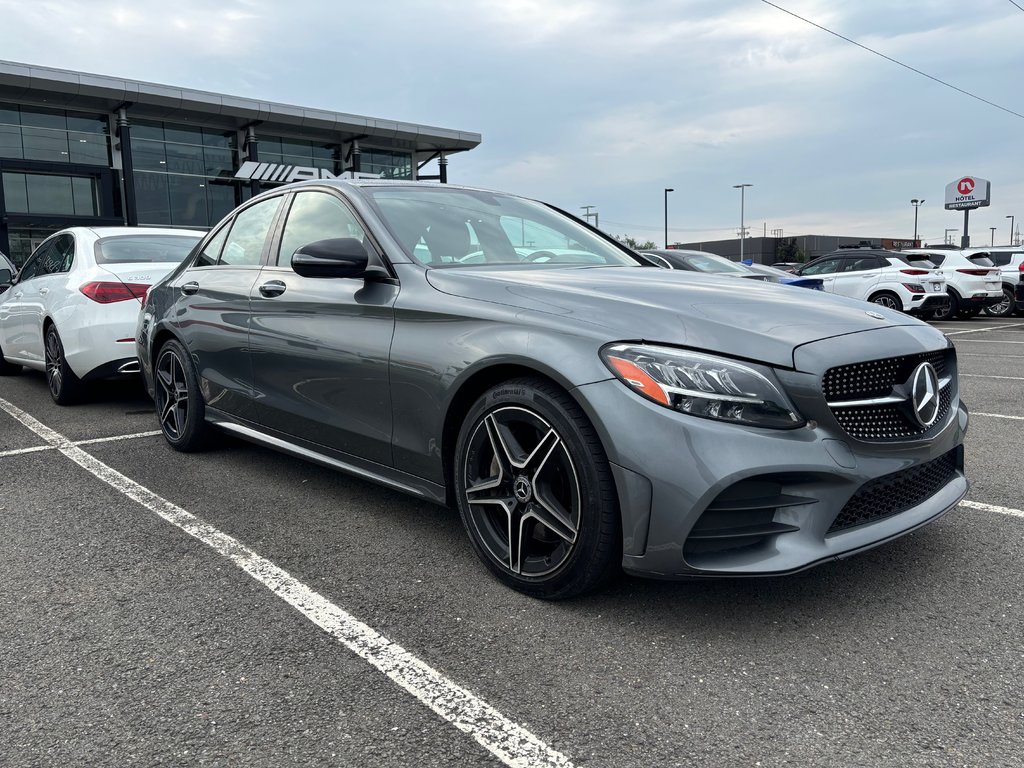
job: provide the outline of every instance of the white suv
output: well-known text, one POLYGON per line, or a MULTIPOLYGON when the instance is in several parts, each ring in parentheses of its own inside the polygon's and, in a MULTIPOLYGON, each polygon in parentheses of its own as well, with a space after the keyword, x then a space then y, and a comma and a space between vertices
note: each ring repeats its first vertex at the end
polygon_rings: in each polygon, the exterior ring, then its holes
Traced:
POLYGON ((987 251, 927 249, 910 249, 902 253, 924 255, 933 263, 943 269, 948 283, 947 290, 951 299, 947 311, 935 313, 936 320, 973 317, 986 307, 1001 303, 1004 298, 999 270, 988 257, 987 251))
MULTIPOLYGON (((1003 300, 997 304, 991 305, 984 310, 985 314, 996 317, 1007 317, 1013 315, 1015 310, 1015 294, 1024 274, 1024 246, 1006 246, 984 249, 972 249, 978 252, 986 254, 999 269, 1002 283, 1003 300)), ((1017 308, 1018 314, 1023 310, 1017 308)))
POLYGON ((937 269, 927 258, 878 249, 843 249, 822 256, 796 270, 796 275, 822 278, 825 291, 864 300, 929 319, 934 313, 945 311, 948 306, 947 286, 943 271, 937 269))

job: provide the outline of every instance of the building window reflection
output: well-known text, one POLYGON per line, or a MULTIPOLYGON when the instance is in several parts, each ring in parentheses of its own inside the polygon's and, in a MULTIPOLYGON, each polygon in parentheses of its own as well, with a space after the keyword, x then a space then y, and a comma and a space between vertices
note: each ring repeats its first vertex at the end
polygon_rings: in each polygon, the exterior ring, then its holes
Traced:
POLYGON ((108 165, 110 161, 110 149, 107 117, 99 115, 78 114, 61 110, 50 110, 42 108, 6 105, 0 108, 0 157, 15 159, 99 165, 108 165))
POLYGON ((131 139, 138 223, 209 228, 237 205, 235 186, 230 180, 238 166, 236 132, 158 122, 137 121, 132 123, 131 139))
POLYGON ((362 172, 377 174, 383 178, 394 179, 412 179, 412 158, 410 153, 368 148, 364 148, 361 153, 360 167, 362 172))
POLYGON ((2 176, 6 210, 11 213, 86 216, 95 216, 99 214, 96 178, 91 177, 5 172, 2 176))

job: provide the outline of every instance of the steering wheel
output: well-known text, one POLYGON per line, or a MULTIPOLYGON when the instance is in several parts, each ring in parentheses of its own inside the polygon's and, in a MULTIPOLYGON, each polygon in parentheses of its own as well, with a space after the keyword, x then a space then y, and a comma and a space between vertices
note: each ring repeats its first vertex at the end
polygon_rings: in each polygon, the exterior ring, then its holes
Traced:
POLYGON ((530 262, 536 262, 544 260, 556 259, 557 258, 555 254, 546 250, 541 250, 533 252, 523 261, 530 262))

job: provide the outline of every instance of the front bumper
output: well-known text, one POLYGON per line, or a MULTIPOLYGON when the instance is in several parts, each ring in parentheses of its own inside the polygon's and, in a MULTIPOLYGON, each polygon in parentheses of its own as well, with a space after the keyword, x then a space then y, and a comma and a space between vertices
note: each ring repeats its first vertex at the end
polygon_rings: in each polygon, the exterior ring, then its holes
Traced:
MULTIPOLYGON (((820 396, 821 374, 785 371, 779 377, 809 424, 794 430, 751 428, 677 413, 647 401, 614 380, 584 385, 576 390, 602 436, 616 478, 623 523, 623 567, 627 572, 661 578, 776 575, 793 572, 879 545, 934 520, 952 508, 967 494, 961 447, 968 420, 966 407, 953 407, 926 439, 871 443, 850 438, 835 421, 820 396), (945 460, 952 462, 949 473, 932 494, 895 514, 836 529, 835 522, 850 500, 880 478, 915 472, 915 468, 945 460), (751 544, 724 549, 714 546, 715 524, 707 521, 722 509, 736 522, 729 535, 749 525, 751 544)), ((920 329, 898 328, 886 338, 883 330, 860 334, 864 357, 844 357, 848 337, 821 342, 842 364, 879 358, 879 344, 894 356, 924 351, 922 342, 935 349, 936 339, 920 329)))

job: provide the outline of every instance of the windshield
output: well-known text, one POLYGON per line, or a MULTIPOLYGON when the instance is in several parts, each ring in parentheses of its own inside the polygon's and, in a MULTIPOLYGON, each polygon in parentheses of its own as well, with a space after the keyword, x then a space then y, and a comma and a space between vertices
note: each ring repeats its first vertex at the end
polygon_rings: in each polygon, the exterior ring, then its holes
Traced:
POLYGON ((180 263, 200 239, 197 235, 156 235, 132 234, 121 236, 115 236, 99 239, 95 245, 95 256, 97 264, 143 263, 168 262, 180 263))
POLYGON ((568 264, 640 266, 639 262, 619 248, 575 221, 541 203, 504 194, 455 188, 401 187, 364 187, 388 228, 409 255, 419 263, 432 267, 455 267, 485 264, 568 264))

